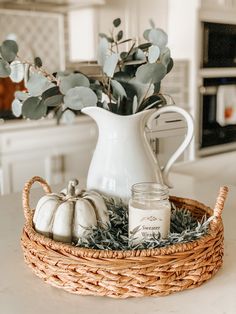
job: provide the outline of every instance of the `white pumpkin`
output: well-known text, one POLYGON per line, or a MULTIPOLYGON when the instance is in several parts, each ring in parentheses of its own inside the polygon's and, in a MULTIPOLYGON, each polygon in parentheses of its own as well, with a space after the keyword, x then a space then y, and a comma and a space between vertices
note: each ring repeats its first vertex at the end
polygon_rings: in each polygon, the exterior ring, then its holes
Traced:
POLYGON ((82 191, 77 188, 78 180, 73 180, 68 183, 68 188, 63 190, 60 194, 51 193, 42 197, 37 204, 33 219, 35 230, 40 233, 57 241, 71 243, 72 241, 77 242, 79 238, 90 236, 92 226, 93 227, 99 226, 105 229, 109 227, 109 216, 107 207, 101 195, 94 191, 82 191))

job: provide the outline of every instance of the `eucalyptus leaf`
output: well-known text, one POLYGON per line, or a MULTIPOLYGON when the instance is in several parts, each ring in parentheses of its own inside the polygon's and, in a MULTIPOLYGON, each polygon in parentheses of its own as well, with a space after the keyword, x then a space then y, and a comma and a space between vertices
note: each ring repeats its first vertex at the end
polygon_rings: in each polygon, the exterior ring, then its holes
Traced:
POLYGON ((134 55, 136 61, 137 60, 141 60, 146 61, 146 57, 142 49, 138 48, 134 55))
POLYGON ((115 73, 113 77, 115 78, 113 79, 120 81, 127 82, 131 79, 130 75, 126 72, 122 71, 119 71, 115 73))
POLYGON ((149 41, 155 45, 156 45, 161 49, 162 49, 166 46, 168 41, 168 37, 166 33, 161 29, 159 28, 155 28, 157 29, 151 29, 149 33, 149 41))
POLYGON ((111 102, 108 103, 109 110, 113 113, 118 113, 118 107, 117 103, 111 102))
POLYGON ((0 76, 1 78, 5 78, 9 76, 11 74, 11 70, 10 66, 8 62, 2 59, 0 59, 0 76))
POLYGON ((170 58, 170 60, 167 66, 167 73, 169 73, 173 67, 174 66, 174 62, 172 58, 170 58))
POLYGON ((133 60, 129 61, 125 61, 124 64, 125 65, 138 65, 142 64, 146 62, 146 60, 133 60))
POLYGON ((111 80, 111 84, 113 92, 113 94, 112 92, 113 96, 117 99, 120 98, 121 100, 125 97, 127 97, 126 91, 125 90, 121 84, 117 81, 115 80, 111 80))
POLYGON ((121 19, 119 18, 115 18, 117 19, 113 20, 113 23, 114 27, 118 27, 121 23, 121 19))
POLYGON ((44 104, 48 107, 54 107, 61 104, 63 101, 64 96, 60 94, 56 94, 58 95, 54 95, 49 97, 44 100, 44 104))
POLYGON ((84 75, 80 73, 73 73, 69 75, 61 78, 61 80, 59 86, 61 93, 65 95, 69 90, 75 87, 83 86, 84 87, 89 87, 90 85, 89 79, 84 75))
POLYGON ((69 110, 64 111, 61 116, 60 120, 62 123, 69 124, 73 124, 74 121, 76 116, 74 112, 68 109, 69 110))
POLYGON ((3 41, 1 48, 0 46, 0 51, 3 58, 4 59, 9 62, 12 62, 16 58, 18 51, 18 47, 17 43, 13 40, 7 40, 3 41))
POLYGON ((159 93, 160 92, 161 82, 156 82, 158 83, 154 83, 154 93, 159 93))
POLYGON ((29 92, 30 96, 40 96, 43 92, 51 87, 55 86, 55 84, 51 83, 46 77, 39 73, 32 73, 26 85, 27 88, 29 92))
POLYGON ((105 99, 102 104, 103 104, 103 108, 107 110, 109 110, 108 103, 105 99))
POLYGON ((102 95, 103 87, 98 80, 94 80, 93 82, 92 80, 92 84, 90 80, 90 87, 95 93, 98 99, 98 102, 101 102, 102 98, 102 95))
POLYGON ((160 58, 160 60, 162 63, 163 64, 167 67, 170 61, 170 49, 168 47, 164 47, 166 48, 162 51, 160 58))
POLYGON ((11 62, 10 66, 11 70, 10 78, 13 82, 18 83, 22 81, 24 77, 24 73, 25 69, 23 64, 20 61, 16 60, 12 62, 11 62))
POLYGON ((150 48, 149 46, 148 53, 148 59, 149 63, 155 63, 158 59, 160 55, 160 50, 158 46, 154 45, 153 44, 150 48))
POLYGON ((35 65, 37 65, 35 66, 39 68, 42 67, 43 64, 41 58, 39 57, 35 57, 34 62, 35 65))
POLYGON ((97 107, 103 108, 103 104, 101 100, 102 99, 98 100, 97 105, 97 107))
MULTIPOLYGON (((126 102, 130 102, 132 106, 133 99, 136 94, 137 94, 135 89, 133 85, 128 82, 120 81, 119 83, 122 85, 125 90, 127 97, 127 98, 126 102)), ((125 100, 124 98, 123 100, 125 100)))
POLYGON ((155 28, 156 27, 154 22, 153 19, 149 19, 149 22, 152 28, 155 28))
POLYGON ((137 47, 145 51, 146 50, 151 46, 152 46, 152 43, 143 43, 145 44, 141 44, 137 47))
POLYGON ((65 106, 71 109, 76 110, 80 110, 85 107, 90 106, 96 106, 98 100, 96 95, 90 88, 81 86, 79 87, 75 87, 69 90, 65 96, 64 98, 64 102, 65 106))
POLYGON ((128 55, 128 53, 123 51, 123 52, 120 53, 120 58, 122 59, 126 59, 128 55))
POLYGON ((147 98, 148 97, 152 95, 154 91, 154 84, 144 84, 137 80, 137 78, 132 78, 129 82, 134 88, 136 92, 138 104, 138 107, 141 104, 145 97, 147 98))
POLYGON ((45 100, 46 98, 60 94, 60 91, 58 86, 55 86, 51 87, 43 92, 42 95, 42 99, 45 100))
POLYGON ((103 72, 109 77, 113 77, 115 71, 119 58, 119 54, 117 53, 113 53, 113 54, 107 57, 105 61, 105 63, 103 67, 103 72))
POLYGON ((71 72, 67 70, 63 71, 58 71, 56 74, 56 78, 61 79, 63 77, 67 76, 71 74, 71 72))
POLYGON ((20 91, 16 91, 15 94, 15 98, 16 98, 21 101, 22 101, 26 100, 29 96, 29 94, 25 92, 20 91))
POLYGON ((141 64, 129 65, 127 65, 127 64, 122 67, 122 70, 128 74, 131 78, 135 77, 136 72, 138 67, 142 64, 143 64, 142 62, 141 64))
POLYGON ((55 116, 57 123, 58 126, 60 124, 60 120, 62 115, 65 110, 63 107, 64 106, 60 106, 58 109, 58 110, 55 111, 55 116))
POLYGON ((99 65, 104 66, 105 61, 107 57, 109 48, 109 44, 107 39, 108 38, 104 37, 100 39, 98 49, 98 53, 97 57, 98 63, 99 65))
POLYGON ((143 33, 144 40, 145 38, 148 42, 149 40, 149 34, 151 30, 152 29, 146 29, 143 33))
POLYGON ((90 84, 90 88, 94 90, 99 90, 97 91, 103 90, 103 86, 101 85, 99 85, 101 84, 97 82, 95 83, 90 84))
POLYGON ((47 107, 41 99, 37 97, 30 97, 23 102, 22 110, 22 114, 25 118, 34 119, 39 119, 46 115, 47 109, 47 107))
POLYGON ((137 112, 138 106, 138 100, 136 94, 133 99, 133 112, 131 113, 135 114, 137 112))
POLYGON ((140 105, 138 109, 138 112, 149 109, 154 108, 158 108, 164 106, 162 105, 166 105, 166 101, 164 97, 162 95, 158 94, 153 94, 144 100, 140 105))
POLYGON ((120 30, 117 35, 116 40, 119 41, 123 38, 123 32, 124 31, 120 30))
POLYGON ((107 37, 107 41, 110 43, 114 43, 114 39, 111 37, 107 37))
POLYGON ((16 98, 15 98, 12 103, 12 111, 14 115, 14 116, 19 117, 21 116, 22 112, 22 102, 16 98))
POLYGON ((104 33, 99 33, 99 37, 102 38, 106 38, 106 40, 108 36, 104 33))
POLYGON ((136 76, 137 80, 144 84, 147 83, 154 83, 159 82, 163 79, 166 74, 167 71, 165 66, 163 64, 159 63, 155 63, 151 64, 149 63, 147 64, 142 65, 137 69, 136 76))

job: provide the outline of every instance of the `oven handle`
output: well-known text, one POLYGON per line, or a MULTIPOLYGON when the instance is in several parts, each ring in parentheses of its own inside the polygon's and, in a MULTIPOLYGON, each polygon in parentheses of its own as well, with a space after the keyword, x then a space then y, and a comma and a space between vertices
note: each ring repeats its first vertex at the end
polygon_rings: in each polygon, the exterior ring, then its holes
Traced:
POLYGON ((218 86, 210 86, 204 87, 206 86, 201 86, 200 89, 200 94, 203 95, 215 95, 217 94, 218 86))

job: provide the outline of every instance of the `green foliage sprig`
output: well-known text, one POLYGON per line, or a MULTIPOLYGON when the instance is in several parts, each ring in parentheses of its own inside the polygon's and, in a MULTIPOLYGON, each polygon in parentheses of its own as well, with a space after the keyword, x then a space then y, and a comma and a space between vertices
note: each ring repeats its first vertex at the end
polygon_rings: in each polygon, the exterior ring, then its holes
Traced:
POLYGON ((210 221, 214 218, 204 216, 200 222, 195 218, 189 210, 185 209, 176 208, 172 202, 171 222, 170 227, 170 233, 166 239, 162 239, 158 236, 148 239, 144 239, 144 241, 137 244, 135 240, 135 233, 130 241, 128 234, 128 211, 127 206, 120 201, 115 200, 111 198, 105 198, 106 204, 107 204, 110 218, 110 227, 106 230, 99 228, 94 228, 92 229, 88 238, 82 238, 76 243, 74 245, 81 247, 104 250, 120 250, 143 249, 149 249, 167 246, 178 243, 185 243, 193 241, 202 237, 208 233, 210 221))
POLYGON ((23 115, 25 118, 34 119, 38 119, 46 116, 48 112, 52 111, 57 117, 69 122, 73 120, 76 112, 87 106, 98 106, 111 111, 117 114, 124 115, 134 114, 140 111, 161 106, 166 104, 166 99, 160 92, 160 87, 161 81, 173 66, 173 61, 170 55, 170 51, 167 45, 167 34, 162 30, 156 27, 151 20, 151 28, 144 31, 144 43, 138 44, 136 40, 123 38, 124 32, 120 28, 122 19, 118 18, 113 21, 113 25, 109 35, 105 34, 100 34, 100 40, 98 48, 98 63, 102 68, 102 77, 100 81, 89 78, 82 73, 76 73, 60 72, 53 74, 47 72, 43 67, 42 60, 37 56, 33 62, 22 60, 18 54, 18 46, 16 42, 12 40, 5 40, 0 47, 0 77, 10 77, 13 82, 19 82, 25 78, 26 92, 15 92, 15 98, 12 104, 13 113, 17 116, 23 115))

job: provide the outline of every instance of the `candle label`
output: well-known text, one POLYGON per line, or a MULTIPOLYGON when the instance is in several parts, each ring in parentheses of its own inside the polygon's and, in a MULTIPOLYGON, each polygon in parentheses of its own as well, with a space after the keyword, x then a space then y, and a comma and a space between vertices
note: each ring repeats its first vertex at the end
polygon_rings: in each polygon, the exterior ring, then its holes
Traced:
POLYGON ((142 209, 135 207, 132 201, 129 205, 129 238, 132 239, 133 244, 139 243, 152 238, 155 236, 157 237, 160 233, 161 237, 164 238, 168 235, 170 228, 170 206, 169 202, 162 204, 162 206, 157 209, 142 209))

